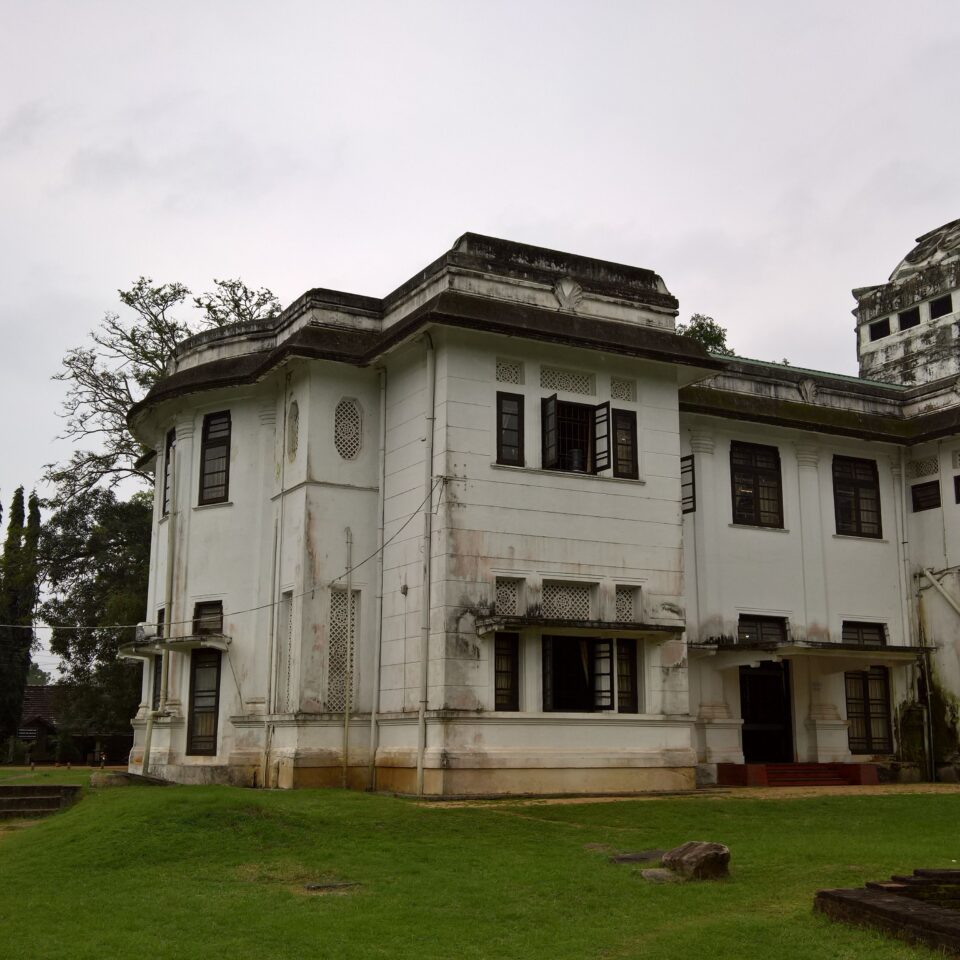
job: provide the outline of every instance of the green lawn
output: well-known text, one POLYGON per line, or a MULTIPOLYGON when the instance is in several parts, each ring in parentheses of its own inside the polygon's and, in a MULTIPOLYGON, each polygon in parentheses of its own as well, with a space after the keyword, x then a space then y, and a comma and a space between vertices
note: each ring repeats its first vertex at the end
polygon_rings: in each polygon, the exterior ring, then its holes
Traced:
MULTIPOLYGON (((80 785, 84 786, 88 785, 90 776, 99 768, 81 765, 73 765, 70 770, 65 767, 39 766, 32 771, 29 767, 22 767, 0 765, 0 785, 39 784, 80 785)), ((114 771, 125 770, 127 767, 108 767, 107 771, 114 771)))
POLYGON ((960 795, 841 796, 777 801, 712 796, 593 804, 430 807, 396 799, 335 791, 262 792, 218 787, 132 787, 90 791, 71 810, 0 838, 0 949, 4 958, 45 958, 312 958, 450 958, 666 958, 862 958, 933 957, 929 952, 813 916, 812 895, 820 887, 857 885, 918 866, 950 866, 960 859, 960 795), (688 839, 719 840, 732 848, 732 878, 720 883, 655 886, 643 881, 634 867, 610 864, 598 844, 619 851, 671 846, 688 839), (302 891, 304 882, 329 879, 359 881, 354 893, 310 896, 302 891))

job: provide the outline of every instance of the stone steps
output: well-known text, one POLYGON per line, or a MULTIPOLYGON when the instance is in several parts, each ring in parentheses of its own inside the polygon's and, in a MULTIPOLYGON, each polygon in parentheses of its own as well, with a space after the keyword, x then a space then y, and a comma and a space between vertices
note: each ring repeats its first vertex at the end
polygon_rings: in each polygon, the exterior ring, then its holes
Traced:
POLYGON ((43 817, 60 811, 73 803, 80 791, 80 787, 73 785, 0 785, 0 819, 27 818, 43 817))

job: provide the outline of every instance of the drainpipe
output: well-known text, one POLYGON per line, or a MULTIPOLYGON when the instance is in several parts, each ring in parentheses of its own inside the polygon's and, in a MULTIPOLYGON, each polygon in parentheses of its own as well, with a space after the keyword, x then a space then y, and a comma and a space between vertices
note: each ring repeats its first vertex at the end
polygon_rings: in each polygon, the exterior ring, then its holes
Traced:
MULTIPOLYGON (((276 637, 276 621, 277 611, 271 606, 268 628, 267 690, 265 702, 265 709, 268 717, 275 713, 274 703, 275 699, 274 668, 276 637)), ((266 788, 268 784, 270 748, 272 744, 273 725, 265 716, 264 725, 264 750, 261 777, 261 786, 266 788)), ((274 520, 274 528, 270 587, 272 599, 276 599, 276 584, 278 560, 278 540, 279 536, 278 521, 274 520)))
MULTIPOLYGON (((165 563, 164 625, 163 640, 170 641, 173 616, 175 526, 177 511, 177 482, 176 469, 177 463, 176 444, 170 446, 166 453, 170 460, 169 468, 170 480, 170 499, 167 520, 167 545, 165 563)), ((147 777, 149 772, 153 728, 155 717, 165 714, 168 687, 169 653, 166 643, 161 652, 161 683, 158 709, 154 710, 152 706, 148 714, 144 743, 142 774, 147 777)))
POLYGON ((352 601, 353 587, 352 557, 353 549, 353 540, 351 528, 347 527, 345 531, 346 543, 346 560, 347 564, 346 587, 347 628, 346 633, 346 659, 344 703, 343 739, 342 752, 343 758, 342 785, 345 790, 348 786, 349 744, 349 725, 352 702, 353 667, 353 605, 352 601))
POLYGON ((382 610, 384 573, 383 558, 384 536, 385 486, 386 399, 386 369, 379 369, 379 409, 380 421, 378 463, 379 484, 377 513, 378 519, 377 560, 376 579, 377 585, 374 620, 377 632, 376 641, 369 743, 368 790, 376 790, 375 758, 378 747, 378 714, 381 678, 380 678, 382 654, 382 610))
POLYGON ((424 758, 426 746, 426 715, 428 695, 431 596, 432 496, 436 377, 436 360, 434 346, 429 334, 424 334, 426 353, 425 442, 424 466, 423 541, 423 560, 421 606, 421 653, 420 694, 418 716, 418 739, 416 784, 418 797, 422 797, 424 785, 424 758))
MULTIPOLYGON (((936 781, 935 745, 932 716, 929 703, 931 689, 930 650, 926 641, 926 622, 923 597, 920 591, 918 582, 917 599, 917 605, 919 632, 921 644, 924 648, 921 660, 923 666, 928 702, 924 707, 926 723, 926 736, 929 747, 929 775, 932 782, 936 781)), ((924 574, 929 575, 925 569, 924 574)))

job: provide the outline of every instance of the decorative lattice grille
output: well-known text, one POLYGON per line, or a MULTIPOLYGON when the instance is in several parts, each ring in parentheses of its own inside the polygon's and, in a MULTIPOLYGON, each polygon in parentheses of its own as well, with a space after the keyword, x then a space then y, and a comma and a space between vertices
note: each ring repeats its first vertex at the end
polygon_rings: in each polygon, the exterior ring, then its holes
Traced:
POLYGON ((360 451, 362 430, 360 406, 355 399, 343 399, 338 404, 335 411, 334 440, 337 451, 342 458, 348 460, 356 459, 360 451))
POLYGON ((909 474, 913 478, 917 478, 939 474, 939 463, 937 457, 931 457, 912 461, 908 465, 909 474))
POLYGON ((611 377, 611 399, 629 402, 634 402, 636 398, 636 383, 634 380, 611 377))
MULTIPOLYGON (((330 712, 344 712, 346 705, 346 681, 348 673, 356 674, 353 668, 355 640, 358 628, 359 602, 360 591, 353 591, 352 604, 352 630, 348 639, 348 621, 347 594, 345 590, 332 590, 330 601, 327 694, 327 707, 330 712)), ((355 687, 355 676, 351 691, 351 700, 355 687)))
POLYGON ((635 588, 627 586, 617 585, 615 593, 615 619, 619 622, 633 622, 635 619, 635 607, 634 603, 635 593, 635 588))
POLYGON ((523 371, 522 362, 497 358, 496 365, 496 380, 499 382, 519 385, 523 383, 523 371))
POLYGON ((519 589, 520 581, 516 579, 496 577, 495 610, 497 614, 508 616, 519 616, 519 589))
POLYGON ((591 587, 587 584, 580 584, 549 582, 544 582, 542 596, 542 608, 544 617, 564 619, 585 620, 591 619, 591 587))
POLYGON ((582 372, 542 366, 540 376, 540 384, 542 388, 584 395, 595 395, 594 376, 582 372))

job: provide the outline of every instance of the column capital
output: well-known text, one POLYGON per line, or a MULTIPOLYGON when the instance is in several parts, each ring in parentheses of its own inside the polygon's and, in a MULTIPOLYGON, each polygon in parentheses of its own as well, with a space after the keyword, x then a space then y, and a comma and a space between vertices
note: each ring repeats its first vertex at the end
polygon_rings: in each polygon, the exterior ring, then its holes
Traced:
POLYGON ((193 437, 195 430, 195 421, 193 413, 180 413, 175 420, 176 437, 177 441, 189 439, 193 437))
POLYGON ((796 441, 794 445, 797 462, 800 467, 814 469, 818 468, 820 456, 820 451, 819 446, 814 443, 803 441, 796 441))
POLYGON ((267 427, 275 426, 277 418, 276 405, 273 401, 262 404, 259 409, 258 413, 260 422, 262 426, 267 427))
POLYGON ((713 435, 704 431, 693 431, 690 435, 690 443, 692 451, 700 454, 713 455, 715 448, 715 439, 713 435))

